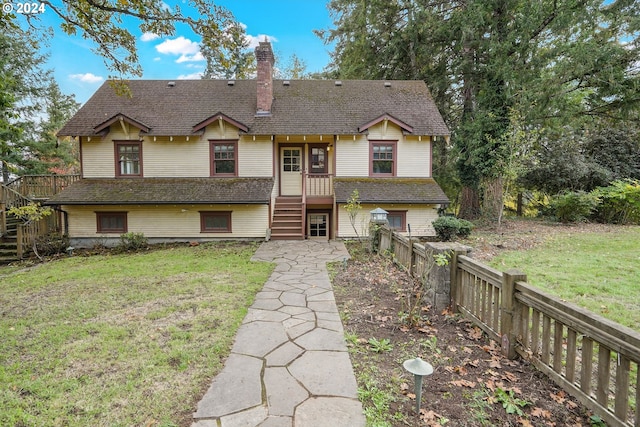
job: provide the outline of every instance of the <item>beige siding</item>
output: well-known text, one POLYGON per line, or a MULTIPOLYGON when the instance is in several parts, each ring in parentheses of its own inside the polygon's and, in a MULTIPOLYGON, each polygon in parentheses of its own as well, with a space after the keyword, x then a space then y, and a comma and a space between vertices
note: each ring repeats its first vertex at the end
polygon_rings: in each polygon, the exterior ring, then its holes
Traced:
POLYGON ((87 137, 82 137, 82 170, 84 178, 113 178, 115 175, 115 158, 114 145, 112 141, 108 139, 102 139, 98 137, 91 137, 90 142, 87 137))
MULTIPOLYGON (((207 126, 205 135, 183 136, 143 137, 142 158, 144 177, 210 177, 210 139, 225 139, 238 140, 238 174, 245 177, 258 176, 273 176, 272 145, 270 138, 239 137, 239 129, 226 123, 222 131, 218 122, 207 126)), ((113 178, 116 174, 114 140, 139 140, 140 130, 127 124, 127 134, 123 131, 118 123, 111 127, 112 131, 104 138, 92 137, 91 142, 84 138, 82 145, 84 178, 113 178)))
POLYGON ((347 177, 364 177, 369 175, 369 143, 365 136, 357 136, 355 142, 352 136, 340 136, 339 140, 335 142, 336 168, 336 176, 347 177))
POLYGON ((401 141, 403 137, 402 129, 396 125, 391 122, 387 122, 386 126, 382 122, 372 126, 368 129, 368 136, 369 140, 396 140, 401 141))
POLYGON ((113 234, 106 234, 102 235, 97 233, 96 212, 116 211, 121 212, 127 212, 128 232, 143 232, 147 238, 203 239, 212 238, 264 238, 268 227, 268 205, 164 205, 158 206, 66 206, 62 208, 68 213, 69 223, 69 237, 74 238, 93 238, 98 240, 102 237, 118 237, 113 234), (200 211, 232 211, 232 233, 200 233, 200 211))
MULTIPOLYGON (((425 205, 405 205, 399 204, 377 205, 367 205, 363 204, 355 223, 356 230, 360 237, 368 235, 368 230, 370 218, 370 211, 378 207, 388 211, 399 210, 407 210, 406 217, 407 222, 411 227, 412 236, 434 236, 435 232, 432 225, 432 221, 438 218, 437 210, 437 206, 425 205)), ((338 206, 338 237, 343 238, 352 238, 357 236, 349 219, 348 213, 345 209, 343 203, 338 206)), ((401 233, 406 235, 409 233, 401 233)))
POLYGON ((416 138, 404 138, 398 141, 397 166, 397 171, 396 176, 401 177, 430 177, 430 160, 431 152, 430 143, 426 138, 420 141, 416 138))
POLYGON ((369 176, 370 150, 370 141, 397 141, 396 166, 396 177, 430 177, 431 159, 430 137, 407 136, 403 135, 401 129, 395 124, 388 122, 386 127, 381 123, 370 128, 368 135, 357 136, 355 142, 352 136, 342 136, 336 143, 336 176, 345 177, 364 177, 369 176))
POLYGON ((143 171, 144 177, 206 177, 210 176, 209 155, 209 145, 207 140, 199 136, 189 137, 188 142, 185 136, 179 137, 146 137, 143 143, 143 171))
POLYGON ((274 175, 272 158, 273 154, 273 145, 270 138, 257 138, 253 141, 253 137, 243 136, 238 143, 238 175, 242 177, 270 177, 274 175))

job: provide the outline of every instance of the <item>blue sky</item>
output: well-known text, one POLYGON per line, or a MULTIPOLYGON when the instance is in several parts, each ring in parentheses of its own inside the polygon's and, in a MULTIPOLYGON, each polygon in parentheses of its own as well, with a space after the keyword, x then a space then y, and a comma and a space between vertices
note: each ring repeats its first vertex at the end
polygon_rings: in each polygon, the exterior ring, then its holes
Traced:
MULTIPOLYGON (((306 63, 308 72, 322 71, 330 60, 328 52, 332 47, 326 45, 313 33, 313 29, 328 29, 332 24, 325 0, 220 0, 215 3, 230 10, 239 22, 246 26, 245 31, 254 46, 267 35, 271 42, 276 55, 286 62, 294 53, 306 63)), ((69 37, 60 29, 60 21, 53 11, 46 10, 38 16, 43 24, 53 27, 54 37, 45 51, 50 54, 45 68, 53 69, 55 77, 64 93, 75 94, 78 101, 84 103, 110 74, 105 65, 103 59, 92 52, 93 43, 80 35, 69 37)), ((137 36, 140 61, 144 72, 143 78, 160 79, 199 78, 198 73, 204 69, 205 63, 198 50, 199 37, 186 27, 178 27, 177 35, 167 38, 154 38, 150 35, 143 35, 136 26, 132 25, 130 31, 137 36)), ((185 0, 164 0, 170 7, 178 3, 186 13, 187 7, 185 0)), ((13 0, 13 5, 17 6, 18 1, 13 0)), ((59 0, 52 1, 59 4, 59 0)))

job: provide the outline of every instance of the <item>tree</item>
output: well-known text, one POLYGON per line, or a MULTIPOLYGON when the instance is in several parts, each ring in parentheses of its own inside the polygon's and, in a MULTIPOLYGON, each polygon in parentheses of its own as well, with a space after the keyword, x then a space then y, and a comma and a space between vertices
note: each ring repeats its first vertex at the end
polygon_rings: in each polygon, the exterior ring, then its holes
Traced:
POLYGON ((239 23, 233 22, 228 27, 225 35, 226 43, 216 46, 206 45, 201 48, 203 55, 207 60, 207 66, 203 78, 249 79, 256 71, 255 53, 248 48, 250 44, 243 26, 239 23))
POLYGON ((522 129, 558 129, 583 117, 608 117, 614 120, 628 120, 638 110, 640 78, 637 67, 640 57, 638 44, 640 4, 629 0, 620 0, 607 4, 600 0, 546 0, 535 2, 520 0, 444 0, 433 2, 413 0, 382 1, 332 0, 329 5, 336 29, 317 32, 328 42, 336 42, 331 65, 343 78, 422 78, 434 92, 434 98, 451 130, 459 177, 462 185, 461 214, 469 219, 482 214, 493 221, 499 219, 502 202, 504 177, 511 153, 510 136, 512 132, 509 116, 514 111, 522 120, 522 129))
POLYGON ((8 54, 0 56, 0 136, 0 156, 3 182, 7 182, 12 174, 40 174, 55 171, 64 172, 76 161, 71 141, 65 139, 59 144, 55 134, 75 112, 79 105, 72 96, 62 94, 50 72, 40 67, 46 58, 38 53, 39 38, 31 32, 4 22, 11 31, 1 31, 0 36, 0 49, 8 54))
MULTIPOLYGON (((142 76, 136 45, 136 37, 122 25, 123 21, 137 20, 139 29, 144 33, 152 33, 162 37, 175 35, 176 25, 185 24, 202 37, 201 43, 203 51, 214 52, 221 46, 225 46, 230 40, 225 36, 225 32, 235 20, 228 10, 215 4, 213 0, 190 0, 190 9, 184 13, 178 4, 171 8, 162 0, 63 0, 55 2, 48 0, 43 0, 46 13, 55 13, 62 21, 61 28, 66 34, 73 35, 80 33, 84 37, 93 41, 96 46, 93 51, 103 58, 108 69, 115 73, 113 77, 121 78, 128 76, 142 76)), ((14 22, 17 18, 15 14, 2 13, 0 17, 0 22, 14 22)), ((37 25, 38 15, 27 15, 30 25, 37 25)), ((126 91, 126 86, 119 87, 126 91)))
POLYGON ((57 139, 56 134, 75 113, 80 105, 75 99, 74 95, 63 95, 56 81, 52 79, 37 102, 41 107, 41 113, 44 113, 44 118, 40 118, 38 122, 31 123, 22 138, 25 139, 23 157, 20 174, 75 173, 78 161, 78 148, 70 138, 57 139))
POLYGON ((29 119, 39 109, 36 100, 43 93, 50 75, 40 69, 40 64, 44 61, 44 57, 38 54, 38 40, 32 33, 23 30, 9 22, 5 22, 0 19, 0 52, 4 52, 0 57, 0 157, 3 181, 8 182, 11 172, 16 172, 23 159, 24 135, 30 123, 29 119))
POLYGON ((308 75, 306 71, 307 67, 305 61, 301 59, 294 53, 290 56, 288 61, 286 65, 280 71, 282 78, 287 79, 307 79, 308 75))

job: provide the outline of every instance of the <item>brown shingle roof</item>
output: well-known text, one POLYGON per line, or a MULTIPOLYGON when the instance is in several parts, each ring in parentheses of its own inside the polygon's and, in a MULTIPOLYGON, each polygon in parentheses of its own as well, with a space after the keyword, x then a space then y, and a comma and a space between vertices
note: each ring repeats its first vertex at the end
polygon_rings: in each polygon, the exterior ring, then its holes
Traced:
POLYGON ((430 178, 334 178, 334 189, 337 203, 346 203, 350 197, 354 189, 358 190, 360 203, 401 203, 424 204, 434 204, 449 203, 449 199, 434 180, 430 178))
POLYGON ((212 203, 247 204, 264 204, 269 203, 270 197, 274 182, 273 178, 142 178, 138 179, 82 179, 47 201, 47 205, 60 205, 147 204, 207 204, 212 203))
POLYGON ((424 81, 393 81, 345 80, 338 87, 333 80, 289 80, 289 86, 284 86, 282 80, 274 80, 273 89, 274 98, 271 115, 266 117, 256 117, 256 80, 239 80, 230 86, 226 80, 178 80, 171 87, 168 80, 133 80, 128 83, 132 97, 118 96, 107 81, 98 90, 66 125, 59 132, 59 136, 88 136, 96 134, 95 127, 120 114, 151 127, 147 135, 191 135, 195 126, 218 112, 247 126, 249 134, 263 135, 284 134, 358 134, 358 127, 386 114, 399 120, 412 128, 415 135, 448 135, 449 131, 436 107, 424 81))

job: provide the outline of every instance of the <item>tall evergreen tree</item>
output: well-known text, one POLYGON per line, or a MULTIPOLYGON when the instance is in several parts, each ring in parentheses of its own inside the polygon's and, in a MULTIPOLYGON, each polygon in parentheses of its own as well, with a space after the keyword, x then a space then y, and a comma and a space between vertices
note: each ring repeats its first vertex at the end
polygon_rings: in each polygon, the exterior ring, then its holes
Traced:
POLYGON ((340 76, 363 78, 419 78, 425 80, 433 92, 435 100, 452 130, 459 175, 462 184, 461 215, 471 219, 481 214, 495 221, 501 216, 504 176, 514 152, 508 138, 515 133, 509 116, 513 110, 522 123, 517 126, 524 129, 558 128, 581 116, 597 116, 624 119, 639 108, 639 76, 637 67, 640 60, 638 41, 640 4, 631 0, 608 2, 601 0, 443 0, 434 2, 425 0, 332 0, 329 5, 335 24, 335 29, 317 32, 328 42, 336 42, 332 65, 340 76))
POLYGON ((24 135, 29 126, 30 118, 37 112, 38 106, 36 100, 43 92, 49 75, 39 68, 44 59, 38 52, 38 41, 33 35, 11 23, 0 20, 0 80, 0 165, 3 181, 8 181, 11 174, 17 172, 19 164, 23 159, 24 135))
POLYGON ((227 27, 225 34, 225 43, 214 46, 207 45, 203 45, 201 49, 203 54, 207 60, 207 66, 203 78, 247 79, 256 73, 256 67, 255 56, 253 50, 249 49, 250 43, 243 26, 240 23, 234 22, 227 27))

